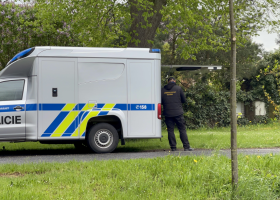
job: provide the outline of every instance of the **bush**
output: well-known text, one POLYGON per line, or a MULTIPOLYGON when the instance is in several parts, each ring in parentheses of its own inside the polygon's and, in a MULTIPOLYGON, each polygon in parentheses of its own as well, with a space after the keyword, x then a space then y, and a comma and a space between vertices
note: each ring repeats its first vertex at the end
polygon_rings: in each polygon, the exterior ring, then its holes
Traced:
POLYGON ((263 116, 255 116, 254 120, 251 122, 254 124, 265 124, 270 122, 271 121, 267 115, 263 116))
POLYGON ((200 127, 204 127, 227 126, 230 124, 230 111, 229 96, 229 92, 220 91, 220 92, 215 91, 211 86, 202 83, 198 83, 193 86, 187 89, 186 94, 187 102, 183 106, 185 113, 184 115, 186 120, 187 127, 191 129, 196 129, 200 127))
POLYGON ((250 121, 246 118, 238 118, 237 122, 238 126, 245 126, 250 124, 250 121))

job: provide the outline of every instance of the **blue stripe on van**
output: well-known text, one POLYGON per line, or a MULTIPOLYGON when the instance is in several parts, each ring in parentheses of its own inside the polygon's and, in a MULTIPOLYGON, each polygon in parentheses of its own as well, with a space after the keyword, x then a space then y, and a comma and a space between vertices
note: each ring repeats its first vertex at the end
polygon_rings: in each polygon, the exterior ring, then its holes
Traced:
POLYGON ((85 111, 84 115, 82 115, 82 119, 81 117, 80 122, 84 120, 84 119, 90 112, 89 111, 85 111))
POLYGON ((73 110, 75 111, 79 111, 83 109, 82 108, 87 104, 83 103, 79 103, 81 104, 77 104, 73 110))
POLYGON ((99 112, 98 116, 103 116, 108 114, 110 112, 108 111, 102 111, 100 112, 99 112))
POLYGON ((66 136, 64 135, 70 133, 72 134, 76 129, 80 123, 81 122, 81 118, 85 111, 81 111, 79 114, 67 129, 62 136, 66 136))
POLYGON ((26 111, 37 111, 37 104, 26 104, 26 111))
POLYGON ((135 111, 148 111, 155 110, 154 105, 155 104, 131 104, 130 106, 130 110, 135 111))
POLYGON ((97 107, 97 108, 101 109, 101 107, 102 109, 105 104, 101 103, 103 104, 99 104, 98 102, 97 107))
MULTIPOLYGON (((149 110, 155 110, 155 104, 116 104, 113 108, 112 110, 121 110, 125 111, 130 110, 136 111, 149 110)), ((37 106, 39 110, 42 111, 61 111, 66 104, 37 104, 27 104, 26 105, 26 111, 37 111, 37 106)), ((12 108, 15 108, 13 107, 20 106, 24 108, 25 106, 24 104, 16 104, 14 105, 6 105, 0 106, 0 112, 18 112, 12 108)), ((82 104, 77 104, 73 110, 77 111, 81 111, 82 109, 85 105, 84 103, 80 103, 82 104)), ((98 103, 97 108, 93 108, 92 110, 101 110, 105 104, 99 104, 98 103)), ((24 109, 20 110, 23 111, 24 111, 24 109)))
POLYGON ((51 135, 51 133, 45 133, 40 136, 42 137, 50 137, 51 135))
POLYGON ((68 114, 70 112, 66 111, 61 111, 63 112, 60 112, 58 116, 56 118, 46 130, 44 133, 53 133, 55 130, 59 125, 65 118, 68 114))
POLYGON ((68 137, 72 135, 72 133, 65 133, 61 136, 64 137, 68 137))
POLYGON ((23 109, 19 111, 24 111, 25 105, 23 104, 17 104, 15 105, 6 105, 0 106, 0 112, 20 112, 13 109, 16 107, 17 106, 21 106, 23 109))
POLYGON ((50 111, 58 111, 62 110, 62 108, 67 104, 40 104, 39 109, 39 110, 50 111))
POLYGON ((117 109, 125 111, 127 110, 127 104, 116 104, 113 109, 117 109))

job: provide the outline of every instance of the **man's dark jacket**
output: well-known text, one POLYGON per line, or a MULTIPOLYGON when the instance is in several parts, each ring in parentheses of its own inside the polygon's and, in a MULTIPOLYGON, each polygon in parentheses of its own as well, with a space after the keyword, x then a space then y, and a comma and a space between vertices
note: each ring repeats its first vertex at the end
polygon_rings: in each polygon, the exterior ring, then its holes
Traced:
POLYGON ((173 82, 170 82, 162 88, 161 95, 162 102, 163 108, 163 115, 165 115, 167 117, 173 117, 181 115, 185 112, 183 110, 182 103, 186 103, 186 98, 183 91, 181 87, 177 85, 173 82))

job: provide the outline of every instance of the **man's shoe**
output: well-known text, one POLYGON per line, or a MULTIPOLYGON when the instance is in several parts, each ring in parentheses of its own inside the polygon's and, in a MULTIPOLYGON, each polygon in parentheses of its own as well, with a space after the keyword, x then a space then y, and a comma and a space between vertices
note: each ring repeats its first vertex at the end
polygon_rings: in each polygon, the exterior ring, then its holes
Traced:
POLYGON ((171 151, 177 151, 177 148, 171 148, 171 151))
POLYGON ((195 149, 191 148, 185 148, 184 151, 193 151, 195 149))

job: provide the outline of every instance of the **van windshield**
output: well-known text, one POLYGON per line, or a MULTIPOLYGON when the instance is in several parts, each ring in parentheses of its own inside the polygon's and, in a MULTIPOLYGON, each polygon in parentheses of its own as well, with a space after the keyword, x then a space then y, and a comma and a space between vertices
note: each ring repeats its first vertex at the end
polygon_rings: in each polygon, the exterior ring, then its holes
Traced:
POLYGON ((7 101, 22 100, 24 87, 24 80, 11 80, 13 81, 8 81, 0 82, 0 101, 7 101))

